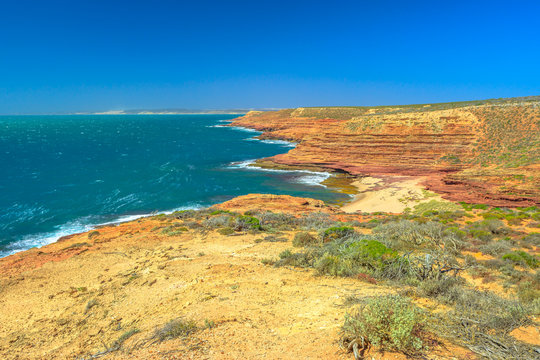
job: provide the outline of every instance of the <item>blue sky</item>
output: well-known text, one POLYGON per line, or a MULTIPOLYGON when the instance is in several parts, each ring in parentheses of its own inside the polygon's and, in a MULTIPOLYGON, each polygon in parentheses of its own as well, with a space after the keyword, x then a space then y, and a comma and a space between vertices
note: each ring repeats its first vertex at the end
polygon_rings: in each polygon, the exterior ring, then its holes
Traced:
POLYGON ((144 108, 274 108, 325 105, 367 105, 421 103, 532 95, 540 95, 540 1, 310 1, 143 1, 59 0, 39 1, 0 1, 0 113, 44 113, 144 108))

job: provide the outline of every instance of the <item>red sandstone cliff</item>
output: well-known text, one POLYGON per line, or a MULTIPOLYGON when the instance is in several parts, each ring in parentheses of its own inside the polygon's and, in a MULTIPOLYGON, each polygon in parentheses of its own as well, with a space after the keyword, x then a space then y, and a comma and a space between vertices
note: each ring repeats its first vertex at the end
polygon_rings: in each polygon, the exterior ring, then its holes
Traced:
POLYGON ((251 112, 233 122, 231 126, 242 126, 264 131, 260 138, 279 138, 297 142, 298 146, 287 153, 278 155, 268 159, 277 164, 301 166, 314 166, 343 171, 356 175, 396 175, 427 176, 425 186, 451 200, 490 204, 496 206, 528 206, 540 203, 540 118, 539 97, 497 100, 469 103, 439 104, 395 107, 343 107, 290 109, 270 112, 251 112))

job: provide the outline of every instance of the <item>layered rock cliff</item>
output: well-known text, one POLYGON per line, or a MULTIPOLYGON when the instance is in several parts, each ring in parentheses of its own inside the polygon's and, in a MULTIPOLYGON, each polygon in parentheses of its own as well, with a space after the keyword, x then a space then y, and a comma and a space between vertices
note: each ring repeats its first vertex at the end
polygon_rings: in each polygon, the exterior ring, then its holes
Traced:
POLYGON ((281 154, 268 159, 277 164, 300 166, 313 166, 342 171, 361 176, 394 175, 422 176, 426 187, 450 200, 489 204, 496 206, 527 206, 538 204, 540 200, 540 97, 530 97, 457 103, 422 105, 370 107, 338 107, 289 109, 270 112, 251 112, 233 122, 230 126, 242 126, 264 131, 260 138, 276 138, 297 142, 298 146, 285 154, 281 154))

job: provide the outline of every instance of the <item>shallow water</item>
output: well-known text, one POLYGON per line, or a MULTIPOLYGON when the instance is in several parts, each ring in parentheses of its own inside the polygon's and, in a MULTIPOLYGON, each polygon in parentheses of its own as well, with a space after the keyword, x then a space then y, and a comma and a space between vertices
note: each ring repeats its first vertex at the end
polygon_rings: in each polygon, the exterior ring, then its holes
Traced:
POLYGON ((249 129, 224 127, 225 123, 238 115, 121 115, 107 116, 72 115, 66 116, 0 116, 0 165, 2 172, 0 179, 0 256, 52 242, 61 236, 90 229, 95 225, 134 218, 149 213, 207 206, 249 193, 270 193, 312 197, 327 201, 340 201, 349 196, 332 192, 320 184, 329 174, 311 172, 259 170, 246 166, 255 159, 286 152, 295 144, 279 141, 253 139, 260 133, 249 129))

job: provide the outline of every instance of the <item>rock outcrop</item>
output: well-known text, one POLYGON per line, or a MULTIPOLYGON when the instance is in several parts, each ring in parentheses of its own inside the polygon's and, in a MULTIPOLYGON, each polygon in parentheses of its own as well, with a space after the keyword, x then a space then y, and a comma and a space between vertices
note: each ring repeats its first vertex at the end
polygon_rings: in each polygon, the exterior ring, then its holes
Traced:
POLYGON ((223 203, 213 206, 218 209, 227 210, 242 213, 249 211, 268 211, 295 214, 314 212, 334 213, 338 210, 332 206, 325 205, 323 201, 309 198, 296 197, 285 195, 257 194, 251 194, 240 196, 223 203))
POLYGON ((538 204, 540 199, 540 134, 539 125, 540 117, 539 98, 497 100, 480 102, 391 107, 357 107, 303 108, 266 112, 253 112, 235 120, 231 125, 256 129, 265 132, 259 137, 289 140, 298 143, 297 147, 285 154, 281 154, 268 159, 277 164, 297 166, 314 166, 347 172, 354 175, 404 175, 425 177, 424 186, 450 200, 512 207, 538 204))

